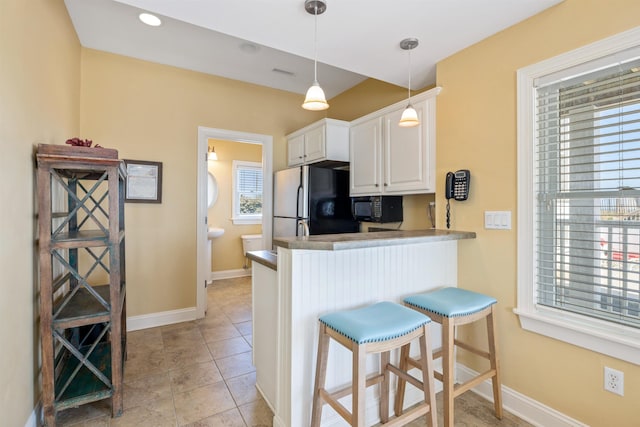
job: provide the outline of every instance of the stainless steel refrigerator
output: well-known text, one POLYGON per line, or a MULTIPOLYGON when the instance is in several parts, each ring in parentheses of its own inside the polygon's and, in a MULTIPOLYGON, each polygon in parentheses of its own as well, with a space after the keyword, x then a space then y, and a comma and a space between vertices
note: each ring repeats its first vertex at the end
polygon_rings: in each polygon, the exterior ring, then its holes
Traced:
POLYGON ((353 217, 351 210, 351 200, 349 196, 349 170, 332 169, 310 166, 302 166, 275 172, 274 177, 274 199, 273 238, 284 237, 355 232, 359 232, 359 224, 353 217))

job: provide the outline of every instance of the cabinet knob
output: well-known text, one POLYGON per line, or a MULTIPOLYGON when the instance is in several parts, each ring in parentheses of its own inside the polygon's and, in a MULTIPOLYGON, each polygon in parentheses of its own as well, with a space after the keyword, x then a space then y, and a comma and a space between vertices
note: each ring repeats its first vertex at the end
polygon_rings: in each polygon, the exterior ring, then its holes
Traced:
POLYGON ((306 158, 308 156, 306 154, 302 157, 306 158))
POLYGON ((379 186, 376 182, 375 187, 379 187, 379 186))
POLYGON ((301 159, 304 157, 302 156, 297 157, 300 159, 301 159))
POLYGON ((384 183, 385 188, 387 186, 389 185, 386 183, 384 183))

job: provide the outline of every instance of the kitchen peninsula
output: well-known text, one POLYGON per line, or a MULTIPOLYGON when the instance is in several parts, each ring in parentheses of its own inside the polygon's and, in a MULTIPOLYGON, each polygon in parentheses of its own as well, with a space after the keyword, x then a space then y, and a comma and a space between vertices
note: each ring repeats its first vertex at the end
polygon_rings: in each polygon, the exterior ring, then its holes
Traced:
MULTIPOLYGON (((247 254, 253 261, 253 350, 257 386, 274 412, 273 426, 278 427, 289 427, 309 425, 317 347, 318 317, 325 313, 368 305, 380 301, 401 301, 407 295, 446 286, 457 286, 457 247, 459 240, 475 238, 475 233, 430 229, 411 231, 392 231, 281 238, 273 240, 278 252, 276 257, 268 251, 258 251, 247 254)), ((333 344, 328 354, 327 389, 337 388, 351 382, 351 352, 333 344)), ((367 426, 377 422, 377 386, 367 389, 367 426)), ((325 406, 322 425, 343 425, 343 421, 330 407, 325 406)), ((417 402, 421 395, 411 387, 407 390, 406 405, 417 402)), ((434 324, 432 330, 434 346, 440 347, 440 327, 434 324)), ((380 363, 376 354, 368 359, 368 371, 373 372, 380 363)), ((346 397, 343 403, 350 408, 350 397, 346 397)))

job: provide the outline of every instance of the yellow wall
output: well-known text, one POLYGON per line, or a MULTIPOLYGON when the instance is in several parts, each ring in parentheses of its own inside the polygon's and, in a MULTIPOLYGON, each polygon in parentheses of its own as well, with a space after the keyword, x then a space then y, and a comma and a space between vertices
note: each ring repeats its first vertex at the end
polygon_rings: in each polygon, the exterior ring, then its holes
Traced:
POLYGON ((231 220, 232 214, 232 178, 233 169, 232 164, 233 160, 251 161, 260 163, 262 159, 262 145, 243 143, 230 141, 210 140, 209 144, 215 146, 215 150, 218 156, 218 161, 208 161, 208 169, 217 179, 219 190, 219 195, 216 203, 208 211, 209 225, 225 229, 224 235, 213 240, 212 251, 212 271, 220 271, 240 269, 244 266, 244 258, 242 252, 241 235, 250 234, 261 234, 261 224, 253 225, 234 225, 231 220))
POLYGON ((58 144, 78 134, 79 123, 80 71, 80 46, 62 0, 0 0, 0 192, 3 204, 0 210, 0 271, 2 275, 0 288, 0 424, 10 426, 24 426, 32 412, 38 398, 39 350, 37 323, 37 280, 35 239, 37 235, 34 213, 35 209, 34 148, 38 143, 58 144))
POLYGON ((286 92, 88 49, 82 49, 81 134, 106 147, 117 148, 122 158, 163 162, 163 191, 162 204, 126 204, 128 312, 131 316, 195 307, 196 253, 196 155, 198 126, 261 134, 272 135, 274 142, 274 171, 286 167, 286 148, 285 135, 322 117, 316 113, 309 113, 300 107, 303 96, 286 92))
MULTIPOLYGON (((459 268, 459 282, 462 287, 494 295, 499 301, 498 325, 504 384, 534 399, 592 426, 638 426, 637 404, 640 400, 640 367, 522 330, 512 310, 516 303, 516 113, 516 71, 520 68, 631 28, 640 24, 640 3, 636 0, 567 0, 559 5, 444 60, 437 65, 437 85, 443 88, 437 99, 437 188, 443 188, 446 171, 467 168, 472 172, 471 196, 467 202, 452 202, 453 217, 452 228, 477 231, 477 239, 460 243, 459 268), (483 214, 484 210, 511 210, 513 217, 513 229, 509 231, 483 230, 483 214), (603 391, 603 369, 605 365, 625 372, 625 397, 603 391)), ((444 201, 442 192, 437 192, 438 228, 444 227, 444 201)))

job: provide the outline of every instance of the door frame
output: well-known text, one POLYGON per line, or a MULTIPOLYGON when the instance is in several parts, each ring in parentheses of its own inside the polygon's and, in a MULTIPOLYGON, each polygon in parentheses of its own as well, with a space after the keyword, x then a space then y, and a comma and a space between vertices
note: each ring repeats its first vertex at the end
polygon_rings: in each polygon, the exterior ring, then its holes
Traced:
POLYGON ((196 318, 205 317, 207 305, 206 283, 211 272, 206 272, 207 264, 207 244, 209 244, 207 237, 207 213, 208 209, 207 202, 207 176, 208 170, 207 161, 208 139, 212 138, 229 141, 262 145, 263 191, 263 214, 262 225, 263 247, 270 247, 272 238, 272 217, 273 207, 272 203, 273 173, 273 137, 269 135, 258 134, 198 126, 197 151, 197 204, 196 209, 197 215, 196 238, 197 245, 196 304, 196 318))

